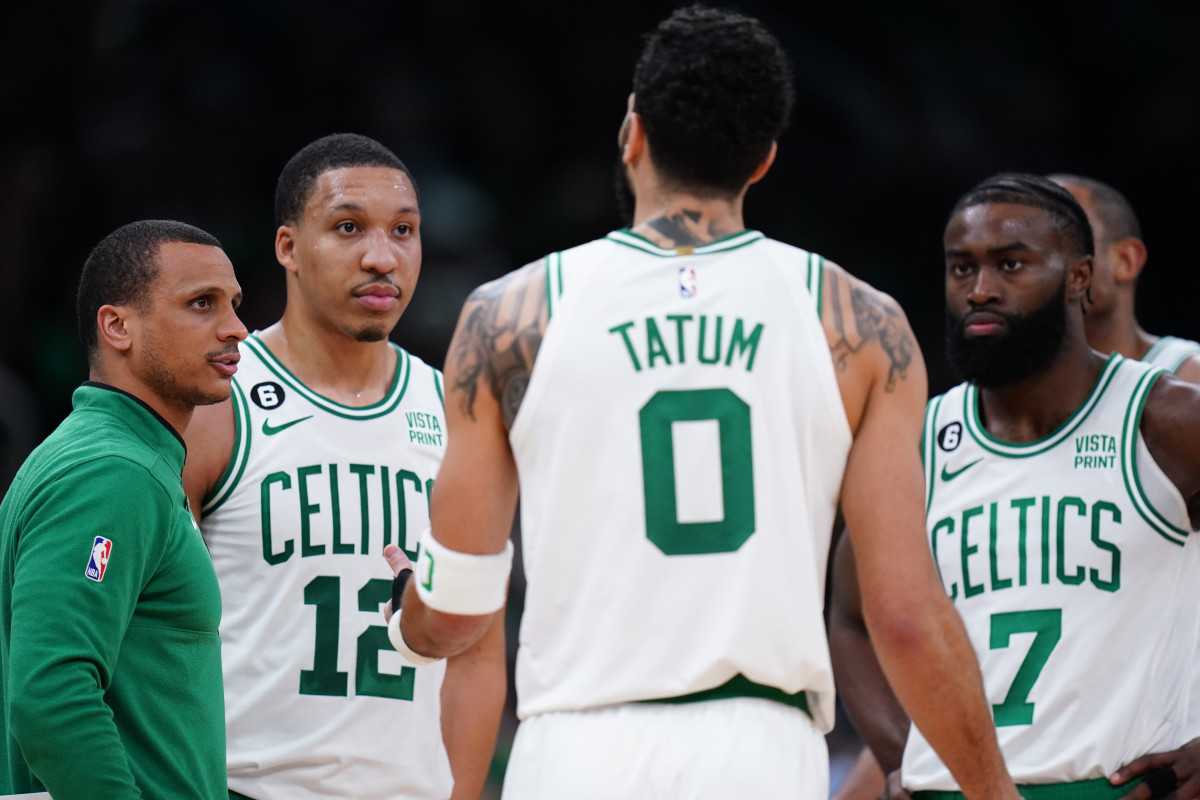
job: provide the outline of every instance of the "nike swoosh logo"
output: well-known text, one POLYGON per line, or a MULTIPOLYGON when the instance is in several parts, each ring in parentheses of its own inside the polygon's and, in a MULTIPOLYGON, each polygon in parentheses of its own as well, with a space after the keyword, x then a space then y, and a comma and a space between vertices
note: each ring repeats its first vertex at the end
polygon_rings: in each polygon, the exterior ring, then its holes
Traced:
POLYGON ((264 420, 261 430, 264 435, 269 436, 273 435, 293 426, 308 419, 312 418, 312 415, 290 421, 278 426, 271 426, 268 420, 264 420))
POLYGON ((982 457, 972 462, 955 471, 951 472, 944 465, 941 474, 942 481, 948 482, 959 476, 964 472, 982 461, 982 457))

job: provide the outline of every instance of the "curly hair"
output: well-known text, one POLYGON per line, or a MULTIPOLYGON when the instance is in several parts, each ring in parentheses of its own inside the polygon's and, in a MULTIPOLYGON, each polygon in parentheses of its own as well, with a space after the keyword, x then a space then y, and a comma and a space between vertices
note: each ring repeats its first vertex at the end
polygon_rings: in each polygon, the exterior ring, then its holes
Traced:
POLYGON ((1094 242, 1093 233, 1085 212, 1070 192, 1050 179, 1032 174, 1010 172, 997 174, 981 182, 959 198, 950 213, 950 219, 964 209, 972 206, 1002 203, 1022 205, 1042 209, 1050 214, 1059 230, 1064 233, 1075 247, 1077 256, 1094 255, 1094 242))
POLYGON ((389 149, 374 139, 359 134, 339 133, 325 136, 309 144, 296 153, 283 168, 278 181, 275 194, 275 217, 277 226, 297 223, 301 220, 318 178, 327 171, 349 167, 386 167, 396 169, 405 174, 419 200, 419 193, 415 179, 403 162, 389 149))
POLYGON ((652 161, 666 185, 706 196, 731 196, 741 191, 787 125, 793 101, 791 64, 778 41, 759 21, 736 12, 695 5, 675 11, 649 35, 633 75, 634 108, 644 124, 652 161))
POLYGON ((95 246, 84 263, 77 292, 76 311, 79 336, 91 360, 98 345, 97 312, 103 305, 128 306, 144 310, 149 297, 149 291, 159 272, 157 257, 162 245, 176 242, 221 247, 221 243, 212 235, 192 225, 172 220, 143 220, 127 224, 110 233, 95 246))

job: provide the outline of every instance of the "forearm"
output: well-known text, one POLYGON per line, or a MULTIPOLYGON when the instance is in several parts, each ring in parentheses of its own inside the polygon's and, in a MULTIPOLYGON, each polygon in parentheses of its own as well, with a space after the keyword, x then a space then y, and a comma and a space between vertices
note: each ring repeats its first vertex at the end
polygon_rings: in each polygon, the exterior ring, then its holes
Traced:
POLYGON ((499 724, 507 689, 503 620, 502 611, 494 615, 493 622, 480 642, 464 653, 448 660, 442 691, 442 733, 454 778, 453 800, 475 800, 482 792, 491 765, 499 724))
POLYGON ((883 773, 887 774, 899 768, 909 728, 909 719, 887 680, 865 628, 843 619, 835 613, 831 615, 830 633, 831 651, 835 680, 840 697, 860 737, 869 748, 883 773))
POLYGON ((443 613, 430 608, 421 599, 411 579, 403 595, 400 626, 404 642, 418 654, 433 658, 445 658, 459 655, 477 643, 488 630, 493 614, 463 615, 443 613))
POLYGON ((920 615, 899 611, 899 606, 875 619, 868 613, 868 623, 882 667, 908 715, 951 772, 964 794, 973 800, 1017 797, 998 748, 991 712, 986 700, 978 664, 958 614, 944 593, 931 591, 922 603, 909 608, 922 608, 920 615))

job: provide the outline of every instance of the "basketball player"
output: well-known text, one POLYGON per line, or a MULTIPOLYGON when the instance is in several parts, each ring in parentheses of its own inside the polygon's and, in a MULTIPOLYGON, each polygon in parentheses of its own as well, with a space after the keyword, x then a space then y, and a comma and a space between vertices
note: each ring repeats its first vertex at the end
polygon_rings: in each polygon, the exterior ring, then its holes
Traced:
MULTIPOLYGON (((1007 764, 1027 798, 1046 791, 1057 796, 1116 797, 1125 792, 1106 779, 1119 765, 1140 754, 1177 746, 1185 739, 1185 704, 1197 623, 1187 587, 1194 578, 1195 542, 1187 535, 1200 525, 1200 391, 1148 364, 1092 351, 1085 336, 1083 304, 1092 271, 1092 237, 1083 210, 1063 188, 1036 175, 998 175, 959 199, 946 230, 948 358, 968 381, 929 403, 923 446, 928 493, 929 536, 946 588, 964 618, 979 657, 1007 764), (1120 647, 1116 634, 1136 629, 1138 646, 1120 647)), ((903 754, 903 788, 943 799, 956 783, 915 729, 903 754)), ((870 713, 869 673, 839 669, 843 692, 849 709, 870 713)))
POLYGON ((415 671, 394 652, 376 614, 390 595, 391 577, 378 557, 391 542, 416 558, 417 534, 428 522, 428 501, 445 445, 441 375, 387 340, 416 288, 421 261, 420 214, 416 186, 407 168, 391 151, 368 137, 342 133, 317 140, 298 152, 282 170, 276 193, 276 255, 287 276, 287 305, 281 321, 247 338, 232 401, 196 416, 188 431, 189 457, 185 480, 216 566, 226 610, 221 629, 226 687, 229 796, 259 800, 323 798, 445 798, 478 797, 489 766, 505 690, 503 632, 498 623, 470 650, 444 664, 415 671))
POLYGON ((833 721, 833 688, 822 619, 824 570, 838 498, 864 552, 865 609, 892 681, 974 797, 1015 797, 994 743, 976 668, 922 543, 922 500, 917 453, 926 374, 909 326, 895 302, 812 253, 771 240, 743 225, 742 197, 770 168, 791 107, 790 67, 777 41, 759 22, 732 12, 693 7, 677 11, 653 32, 642 53, 618 142, 622 167, 636 200, 632 227, 537 262, 477 290, 466 303, 447 358, 449 446, 434 498, 433 528, 391 629, 394 644, 420 658, 456 653, 479 637, 502 600, 512 554, 505 520, 515 507, 519 472, 527 594, 517 671, 520 726, 506 777, 506 798, 827 797, 828 764, 823 735, 833 721))
MULTIPOLYGON (((1086 212, 1096 240, 1095 273, 1091 298, 1085 322, 1089 343, 1100 352, 1114 352, 1152 364, 1193 383, 1200 383, 1200 343, 1170 336, 1157 337, 1147 334, 1138 323, 1135 314, 1135 284, 1148 257, 1136 214, 1126 198, 1113 187, 1094 179, 1074 175, 1056 174, 1050 178, 1071 192, 1086 212)), ((1123 783, 1150 770, 1169 766, 1174 771, 1180 797, 1200 798, 1200 738, 1194 738, 1179 750, 1142 757, 1121 769, 1112 777, 1116 783, 1123 783)), ((1191 736, 1200 733, 1200 684, 1194 683, 1191 691, 1190 714, 1187 731, 1191 736)), ((1151 790, 1145 783, 1140 783, 1131 790, 1127 800, 1148 800, 1151 790)), ((1200 681, 1200 670, 1194 680, 1200 681)))
POLYGON ((226 795, 220 624, 222 606, 217 579, 179 481, 186 450, 181 436, 196 406, 228 399, 246 329, 235 313, 242 294, 230 262, 215 237, 188 224, 166 220, 141 220, 118 228, 95 247, 82 268, 77 303, 79 330, 89 361, 89 379, 72 394, 72 414, 28 457, 0 505, 0 783, 3 796, 65 800, 156 798, 219 800, 226 795))

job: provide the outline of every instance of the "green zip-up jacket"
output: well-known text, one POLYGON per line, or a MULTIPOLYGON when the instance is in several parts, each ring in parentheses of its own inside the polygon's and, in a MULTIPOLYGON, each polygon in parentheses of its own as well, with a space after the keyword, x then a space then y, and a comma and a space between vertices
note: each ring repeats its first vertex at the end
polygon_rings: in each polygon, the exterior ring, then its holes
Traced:
POLYGON ((149 798, 170 800, 226 798, 223 692, 218 628, 222 608, 217 580, 205 545, 188 509, 180 477, 186 448, 174 428, 141 401, 114 388, 88 382, 73 393, 73 413, 27 458, 0 506, 0 691, 2 695, 0 793, 49 791, 55 800, 149 798))

